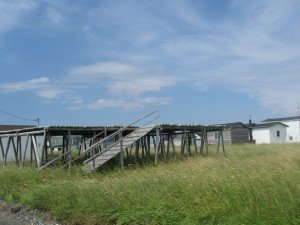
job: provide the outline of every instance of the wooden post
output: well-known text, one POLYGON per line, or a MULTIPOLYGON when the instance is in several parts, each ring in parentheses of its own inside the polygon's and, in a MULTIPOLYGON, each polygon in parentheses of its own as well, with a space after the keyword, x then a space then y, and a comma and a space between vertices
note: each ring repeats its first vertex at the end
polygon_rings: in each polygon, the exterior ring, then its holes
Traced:
POLYGON ((160 128, 156 127, 156 138, 155 153, 155 163, 154 161, 155 165, 156 165, 158 161, 158 153, 159 149, 157 148, 160 146, 158 146, 160 134, 159 135, 160 131, 159 133, 159 129, 160 128))
POLYGON ((204 149, 204 142, 205 144, 204 140, 205 136, 204 134, 204 130, 202 130, 201 135, 201 142, 200 151, 200 155, 202 155, 203 157, 204 153, 203 151, 204 149))
POLYGON ((185 130, 182 130, 181 143, 181 154, 183 155, 184 154, 185 142, 185 130))
POLYGON ((33 139, 31 134, 30 136, 30 163, 31 167, 33 163, 33 139))
POLYGON ((220 141, 221 137, 221 128, 218 134, 218 142, 217 151, 217 155, 219 155, 220 142, 221 140, 220 141))
POLYGON ((4 162, 4 157, 5 157, 3 145, 1 136, 0 138, 0 146, 3 160, 3 164, 4 162))
POLYGON ((186 139, 187 139, 188 155, 189 156, 191 156, 191 133, 189 133, 191 132, 187 133, 186 139))
POLYGON ((196 155, 198 155, 197 142, 196 137, 196 133, 195 135, 194 131, 192 137, 193 135, 193 139, 195 150, 196 155))
POLYGON ((9 148, 11 141, 12 138, 9 134, 8 139, 6 146, 5 153, 4 161, 4 165, 6 165, 7 161, 7 157, 9 149, 9 148))
POLYGON ((174 141, 175 136, 176 138, 176 134, 175 134, 171 136, 171 142, 173 150, 174 156, 176 155, 176 151, 174 141))
POLYGON ((122 131, 119 132, 120 147, 120 162, 121 170, 124 171, 124 153, 123 144, 122 135, 122 131))
POLYGON ((169 133, 167 133, 167 157, 169 157, 170 144, 171 134, 169 133))
POLYGON ((223 128, 221 128, 221 133, 220 131, 222 144, 223 149, 223 153, 225 157, 226 156, 224 143, 223 132, 223 128))
POLYGON ((19 163, 18 158, 18 154, 15 142, 14 141, 14 137, 12 137, 11 141, 12 139, 12 145, 14 152, 16 163, 17 165, 19 163))
POLYGON ((160 138, 161 152, 162 156, 163 154, 164 159, 166 159, 165 143, 165 141, 164 135, 162 135, 161 131, 160 133, 160 138))
POLYGON ((21 136, 17 135, 17 146, 18 158, 18 162, 21 167, 22 164, 22 149, 21 140, 21 136))
MULTIPOLYGON (((72 142, 71 131, 68 131, 67 146, 67 152, 69 152, 66 157, 67 157, 67 161, 70 162, 72 159, 72 155, 71 157, 72 151, 71 153, 72 142)), ((68 168, 70 169, 71 167, 71 163, 68 164, 68 168)))
POLYGON ((30 135, 29 137, 28 133, 26 137, 26 141, 23 157, 22 161, 22 165, 23 167, 25 162, 27 151, 29 140, 30 135))
POLYGON ((38 150, 36 139, 36 138, 33 134, 32 138, 33 146, 36 159, 38 170, 41 166, 41 160, 39 155, 38 150))
POLYGON ((206 152, 206 156, 208 156, 208 140, 207 133, 208 133, 206 129, 205 132, 205 140, 206 152))

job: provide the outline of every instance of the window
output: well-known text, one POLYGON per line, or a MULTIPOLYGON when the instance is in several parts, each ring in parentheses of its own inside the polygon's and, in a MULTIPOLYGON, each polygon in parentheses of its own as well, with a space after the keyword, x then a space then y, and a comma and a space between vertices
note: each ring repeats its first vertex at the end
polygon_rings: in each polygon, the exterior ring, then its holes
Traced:
POLYGON ((216 140, 218 140, 219 132, 214 132, 215 141, 216 140))
POLYGON ((280 131, 277 131, 277 137, 280 137, 280 131))
POLYGON ((292 141, 293 140, 293 136, 289 136, 289 140, 292 141))

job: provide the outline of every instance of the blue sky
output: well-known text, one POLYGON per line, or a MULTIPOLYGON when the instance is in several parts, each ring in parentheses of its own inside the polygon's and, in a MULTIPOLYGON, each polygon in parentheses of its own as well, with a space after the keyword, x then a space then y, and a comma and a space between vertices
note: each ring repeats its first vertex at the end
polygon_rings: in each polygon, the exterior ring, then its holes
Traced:
MULTIPOLYGON (((156 109, 160 109, 160 118, 158 122, 179 123, 201 123, 206 124, 239 121, 247 121, 250 113, 256 122, 269 117, 282 116, 291 116, 297 114, 297 104, 300 100, 300 1, 295 0, 235 1, 220 0, 194 1, 141 1, 76 1, 34 0, 22 1, 0 0, 0 85, 1 109, 27 118, 40 118, 42 125, 57 124, 86 125, 109 124, 126 124, 135 118, 156 109)), ((9 124, 28 123, 0 113, 0 124, 9 124)))

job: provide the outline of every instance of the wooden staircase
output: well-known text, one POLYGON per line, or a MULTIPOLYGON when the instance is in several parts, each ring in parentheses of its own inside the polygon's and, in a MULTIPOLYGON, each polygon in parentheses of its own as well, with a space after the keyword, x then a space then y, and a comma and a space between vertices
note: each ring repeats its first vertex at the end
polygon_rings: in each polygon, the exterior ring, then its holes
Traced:
POLYGON ((146 125, 148 126, 143 126, 138 128, 126 136, 125 136, 116 142, 99 153, 91 157, 83 162, 83 164, 82 168, 85 172, 89 172, 94 171, 101 166, 110 160, 118 155, 121 151, 121 149, 124 149, 134 143, 154 129, 156 125, 146 125))

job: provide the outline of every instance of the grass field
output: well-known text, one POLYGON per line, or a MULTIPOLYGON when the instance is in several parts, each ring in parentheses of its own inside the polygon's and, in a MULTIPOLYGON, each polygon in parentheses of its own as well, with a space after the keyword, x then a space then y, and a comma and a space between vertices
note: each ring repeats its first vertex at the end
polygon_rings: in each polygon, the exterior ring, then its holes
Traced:
POLYGON ((68 224, 226 224, 230 225, 239 224, 300 224, 300 144, 286 144, 284 145, 245 145, 227 146, 227 157, 217 156, 213 153, 208 157, 194 157, 182 159, 178 158, 170 162, 161 163, 157 166, 150 165, 134 169, 127 169, 123 174, 118 170, 100 174, 83 174, 78 167, 70 171, 49 169, 39 173, 35 169, 27 168, 19 168, 14 166, 0 167, 0 198, 12 202, 25 204, 31 207, 51 212, 55 218, 68 224))

